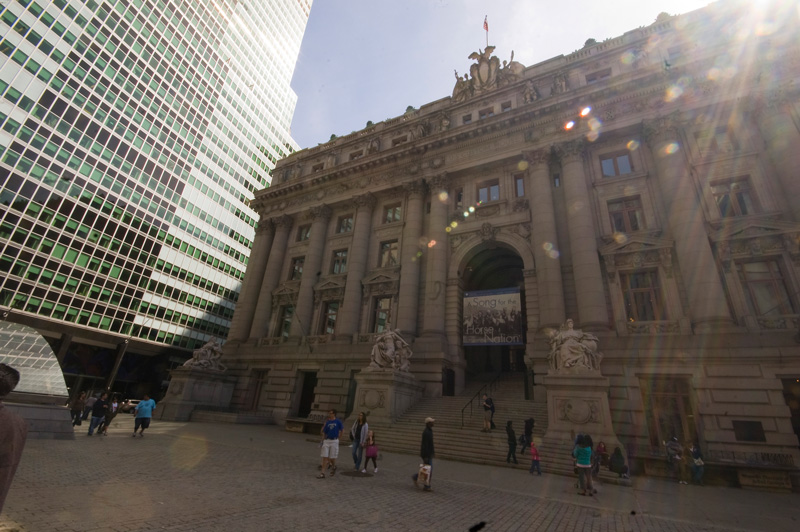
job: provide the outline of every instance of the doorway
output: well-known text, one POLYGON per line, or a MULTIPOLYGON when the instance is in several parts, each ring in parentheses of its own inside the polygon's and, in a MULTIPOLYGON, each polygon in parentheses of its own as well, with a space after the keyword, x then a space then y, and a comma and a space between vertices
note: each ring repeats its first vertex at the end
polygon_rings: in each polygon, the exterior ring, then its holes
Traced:
POLYGON ((641 386, 644 408, 648 426, 648 432, 651 446, 655 449, 661 449, 665 443, 675 436, 681 444, 689 441, 698 442, 698 430, 691 395, 690 377, 665 377, 656 375, 642 379, 641 386))
POLYGON ((315 390, 317 383, 317 372, 313 371, 299 371, 300 389, 300 397, 298 406, 297 417, 302 418, 307 418, 311 413, 315 397, 315 390))

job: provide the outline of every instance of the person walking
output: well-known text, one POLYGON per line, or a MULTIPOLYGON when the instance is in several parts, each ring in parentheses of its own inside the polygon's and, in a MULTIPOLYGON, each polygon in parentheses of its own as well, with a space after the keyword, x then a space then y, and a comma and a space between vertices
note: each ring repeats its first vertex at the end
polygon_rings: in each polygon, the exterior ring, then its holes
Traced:
POLYGON ((369 430, 365 446, 365 459, 364 468, 361 473, 367 473, 366 468, 370 460, 372 460, 374 469, 372 473, 377 473, 378 469, 377 466, 378 448, 375 439, 374 431, 369 430))
POLYGON ((148 394, 144 394, 142 399, 135 408, 135 425, 133 433, 134 438, 138 429, 141 438, 142 436, 145 429, 149 428, 152 414, 156 407, 155 401, 150 398, 148 394))
POLYGON ((592 476, 591 472, 592 466, 592 453, 591 440, 588 435, 580 435, 576 446, 573 451, 573 456, 576 460, 576 466, 578 473, 579 488, 581 489, 580 495, 592 495, 597 492, 593 487, 592 476))
POLYGON ((507 459, 507 463, 511 463, 512 459, 514 464, 518 464, 516 456, 516 452, 517 442, 515 432, 512 427, 512 421, 508 419, 506 428, 507 436, 508 448, 507 459))
POLYGON ((89 417, 89 415, 92 411, 94 404, 97 400, 97 396, 89 396, 85 401, 84 405, 84 409, 82 417, 82 420, 87 420, 89 417))
POLYGON ((483 394, 482 401, 482 405, 484 409, 484 420, 482 432, 490 433, 492 428, 492 420, 495 409, 494 404, 491 398, 489 398, 487 394, 483 394))
POLYGON ((336 472, 336 459, 338 458, 339 444, 339 439, 343 432, 343 424, 336 416, 336 410, 332 409, 328 412, 328 419, 323 425, 321 432, 323 438, 321 450, 321 459, 322 457, 321 471, 316 478, 325 479, 325 473, 330 463, 331 470, 330 476, 334 476, 336 472))
POLYGON ((69 406, 72 419, 72 426, 81 425, 82 421, 83 414, 86 402, 86 392, 82 390, 77 397, 73 398, 69 406))
POLYGON ((539 452, 535 444, 535 442, 531 441, 530 444, 531 461, 532 459, 531 466, 529 472, 532 475, 535 469, 539 477, 541 475, 540 462, 540 457, 539 452))
POLYGON ((92 414, 88 432, 88 436, 92 436, 95 429, 100 426, 105 418, 108 408, 107 393, 103 392, 100 396, 100 398, 95 401, 92 407, 92 414))
POLYGON ((18 371, 10 366, 0 363, 0 513, 2 513, 3 506, 22 455, 28 432, 28 422, 17 414, 4 407, 3 399, 15 389, 20 379, 20 375, 18 371))
POLYGON ((533 417, 530 417, 524 421, 524 441, 522 450, 524 451, 527 447, 531 445, 532 439, 532 433, 535 425, 535 421, 533 417))
POLYGON ((667 455, 667 467, 677 479, 680 484, 688 484, 685 478, 685 464, 683 448, 680 444, 677 437, 673 437, 665 446, 667 455))
POLYGON ((690 449, 689 449, 692 460, 691 466, 692 476, 692 482, 701 486, 703 486, 704 466, 704 462, 702 453, 697 443, 692 443, 690 449))
POLYGON ((352 443, 352 454, 355 466, 354 470, 358 471, 361 465, 362 457, 366 444, 369 428, 367 421, 366 415, 364 412, 360 412, 354 422, 350 432, 350 436, 352 443))
MULTIPOLYGON (((424 491, 431 491, 432 467, 432 460, 435 455, 433 435, 432 428, 436 419, 430 417, 425 418, 426 427, 423 431, 422 435, 420 451, 420 456, 424 465, 430 466, 430 471, 423 487, 424 491)), ((414 474, 412 478, 416 484, 418 480, 418 474, 414 474)))
POLYGON ((625 458, 621 451, 620 447, 616 447, 614 451, 609 460, 609 469, 610 471, 618 474, 620 478, 629 478, 629 469, 625 462, 625 458))
POLYGON ((118 412, 119 402, 118 396, 114 395, 108 405, 108 408, 104 419, 100 425, 98 429, 98 434, 102 434, 107 437, 107 431, 109 426, 111 422, 116 416, 118 412))

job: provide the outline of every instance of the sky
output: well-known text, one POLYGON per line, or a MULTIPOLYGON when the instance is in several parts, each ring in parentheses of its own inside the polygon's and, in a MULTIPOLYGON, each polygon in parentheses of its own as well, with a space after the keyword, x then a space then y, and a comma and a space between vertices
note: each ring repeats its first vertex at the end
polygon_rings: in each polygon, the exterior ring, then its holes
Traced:
POLYGON ((463 76, 473 61, 467 56, 486 47, 486 33, 483 28, 484 17, 488 17, 490 45, 496 46, 494 53, 501 60, 509 60, 513 50, 515 61, 530 66, 560 55, 567 55, 583 47, 586 40, 592 37, 598 41, 620 36, 630 30, 653 23, 658 13, 681 14, 706 6, 710 0, 456 0, 314 0, 292 83, 298 98, 290 132, 301 148, 313 147, 330 139, 331 133, 340 136, 365 128, 367 121, 378 122, 402 115, 409 105, 416 107, 451 95, 455 83, 454 70, 463 76))

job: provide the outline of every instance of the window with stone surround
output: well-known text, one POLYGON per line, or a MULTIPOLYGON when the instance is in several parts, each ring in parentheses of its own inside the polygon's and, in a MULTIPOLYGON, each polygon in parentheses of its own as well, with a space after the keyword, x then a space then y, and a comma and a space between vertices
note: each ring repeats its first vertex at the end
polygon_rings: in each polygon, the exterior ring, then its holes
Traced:
POLYGON ((492 201, 496 201, 500 199, 499 188, 499 179, 493 179, 477 184, 477 191, 478 205, 492 201))
POLYGON ((776 260, 767 260, 765 261, 746 261, 736 263, 737 272, 750 312, 756 316, 787 315, 795 313, 796 304, 791 298, 784 273, 780 263, 776 260))
POLYGON ((400 203, 394 203, 396 204, 385 205, 383 211, 383 223, 386 224, 393 223, 401 221, 402 212, 400 203))
POLYGON ((504 113, 512 110, 512 103, 509 101, 501 103, 501 113, 504 113))
POLYGON ((630 174, 633 170, 630 155, 629 153, 625 151, 602 155, 600 158, 602 173, 603 177, 612 177, 630 174))
POLYGON ((513 177, 514 180, 515 194, 516 197, 524 197, 525 193, 524 188, 524 174, 515 174, 513 177))
POLYGON ((407 142, 408 141, 408 137, 409 136, 405 135, 404 136, 397 138, 393 139, 392 142, 392 146, 395 147, 407 142))
POLYGON ((335 326, 339 308, 339 302, 337 301, 324 302, 323 309, 320 334, 335 334, 335 326))
POLYGON ((467 114, 462 117, 462 123, 465 125, 470 124, 472 120, 472 116, 471 114, 467 114))
POLYGON ((374 299, 373 316, 373 321, 371 329, 373 333, 379 333, 384 332, 387 328, 391 312, 391 297, 379 297, 374 299))
POLYGON ((348 252, 345 248, 341 250, 337 250, 333 252, 332 262, 331 269, 331 273, 336 274, 341 274, 346 273, 347 257, 348 252))
POLYGON ((288 338, 290 333, 292 320, 294 311, 294 306, 290 305, 282 306, 280 311, 278 325, 275 336, 277 337, 288 338))
POLYGON ((750 215, 759 211, 756 195, 751 185, 749 175, 728 180, 714 183, 711 186, 712 195, 722 217, 725 218, 750 215))
POLYGON ((381 242, 380 244, 379 267, 393 267, 398 265, 398 255, 399 249, 397 240, 390 240, 392 241, 381 242))
POLYGON ((628 233, 638 231, 646 228, 645 224, 644 213, 640 197, 636 197, 624 198, 608 202, 608 208, 612 230, 616 233, 628 233))
POLYGON ((657 270, 642 271, 620 274, 620 282, 623 294, 627 320, 631 322, 666 320, 667 315, 662 294, 657 270))
POLYGON ((460 187, 455 190, 454 195, 454 207, 456 211, 461 211, 463 208, 463 189, 464 188, 460 187))
POLYGON ((597 82, 611 77, 612 72, 611 67, 603 70, 599 71, 586 75, 586 84, 592 84, 597 82))
POLYGON ((296 257, 291 260, 290 280, 297 280, 301 279, 303 271, 304 261, 304 257, 296 257))
POLYGON ((351 161, 359 159, 364 156, 364 150, 361 150, 350 153, 349 158, 351 161))
POLYGON ((739 151, 739 144, 732 130, 726 125, 694 132, 695 139, 697 143, 701 156, 718 155, 733 153, 739 151))
POLYGON ((478 111, 479 117, 480 121, 481 120, 494 116, 494 111, 492 107, 490 107, 478 111))
POLYGON ((336 233, 347 233, 353 231, 354 218, 353 214, 348 214, 340 217, 338 219, 336 227, 336 233))
POLYGON ((297 242, 309 240, 311 231, 311 225, 303 225, 298 228, 297 237, 297 242))
POLYGON ((322 171, 324 168, 324 163, 320 163, 313 165, 311 169, 312 173, 316 173, 322 171))

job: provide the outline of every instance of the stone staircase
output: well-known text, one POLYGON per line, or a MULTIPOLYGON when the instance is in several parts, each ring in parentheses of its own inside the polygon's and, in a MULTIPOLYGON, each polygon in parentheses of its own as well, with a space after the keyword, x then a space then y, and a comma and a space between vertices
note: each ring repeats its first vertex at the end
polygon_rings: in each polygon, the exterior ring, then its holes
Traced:
MULTIPOLYGON (((518 465, 506 464, 507 448, 506 422, 511 419, 518 438, 523 432, 525 419, 532 416, 536 421, 533 434, 535 440, 540 441, 547 429, 547 412, 545 404, 532 402, 524 399, 524 376, 520 374, 503 374, 497 378, 489 395, 494 400, 496 411, 494 420, 497 428, 490 433, 481 432, 483 425, 483 410, 480 396, 473 401, 471 415, 469 406, 464 412, 462 428, 462 409, 487 382, 480 380, 468 384, 463 393, 454 397, 423 398, 394 423, 370 423, 370 428, 375 431, 377 444, 381 450, 418 455, 425 417, 433 417, 436 421, 434 428, 436 454, 438 458, 507 467, 530 468, 529 452, 523 453, 518 445, 517 451, 518 465)), ((543 458, 543 471, 547 469, 543 458)))
MULTIPOLYGON (((535 420, 533 438, 539 448, 542 472, 547 473, 574 476, 571 443, 557 444, 542 443, 548 424, 547 403, 535 403, 524 398, 524 375, 516 373, 509 373, 498 376, 485 376, 468 384, 462 394, 453 397, 423 398, 393 424, 370 422, 370 428, 375 431, 376 441, 381 450, 418 456, 425 417, 433 417, 436 421, 434 428, 434 439, 437 458, 502 467, 510 467, 527 470, 530 466, 530 454, 518 445, 517 450, 518 465, 505 463, 508 447, 505 427, 508 420, 512 420, 517 439, 523 432, 525 419, 532 416, 535 420), (480 396, 473 400, 471 416, 469 407, 464 411, 462 428, 462 408, 493 379, 493 385, 488 394, 493 400, 496 408, 494 419, 497 428, 490 433, 481 432, 483 425, 483 410, 480 396)), ((630 479, 620 479, 605 468, 601 468, 600 480, 605 483, 631 486, 630 479)), ((350 420, 344 430, 349 431, 350 420)))

